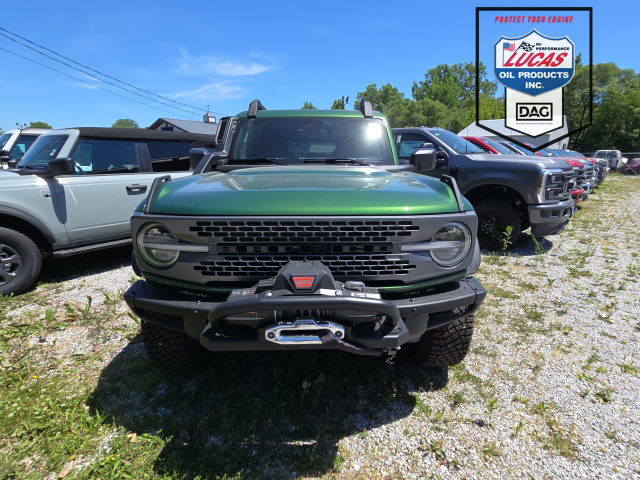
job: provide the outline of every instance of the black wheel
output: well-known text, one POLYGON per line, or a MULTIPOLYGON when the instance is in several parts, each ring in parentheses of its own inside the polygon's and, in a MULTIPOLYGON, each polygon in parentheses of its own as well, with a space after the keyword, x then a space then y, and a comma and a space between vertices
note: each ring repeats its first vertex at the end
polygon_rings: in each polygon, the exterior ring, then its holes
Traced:
POLYGON ((203 369, 209 365, 210 353, 200 345, 191 339, 184 333, 162 327, 150 322, 142 320, 141 325, 141 333, 147 354, 151 361, 159 366, 170 370, 179 371, 198 369, 203 369))
POLYGON ((0 227, 0 295, 17 294, 26 290, 34 283, 38 276, 41 268, 42 259, 40 251, 36 245, 30 238, 19 232, 6 228, 0 227))
POLYGON ((512 207, 506 203, 498 200, 483 200, 474 205, 474 208, 478 217, 478 239, 481 247, 493 251, 500 250, 512 245, 521 233, 521 222, 518 212, 512 207), (507 233, 510 226, 511 230, 510 235, 507 233))
MULTIPOLYGON (((468 315, 443 326, 425 332, 418 342, 404 346, 414 361, 423 367, 449 367, 462 362, 468 351, 472 340, 474 325, 474 315, 468 315)), ((447 317, 455 315, 461 312, 459 308, 439 315, 447 317)))

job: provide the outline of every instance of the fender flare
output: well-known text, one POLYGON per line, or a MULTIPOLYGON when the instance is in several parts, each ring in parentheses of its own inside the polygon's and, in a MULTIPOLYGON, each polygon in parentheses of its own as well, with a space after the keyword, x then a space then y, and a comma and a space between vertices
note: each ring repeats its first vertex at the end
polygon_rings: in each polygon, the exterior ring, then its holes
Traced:
POLYGON ((16 208, 7 206, 0 206, 0 215, 4 214, 5 215, 12 216, 19 219, 24 221, 30 224, 40 232, 51 245, 55 244, 56 242, 54 235, 51 232, 42 222, 30 214, 16 208))

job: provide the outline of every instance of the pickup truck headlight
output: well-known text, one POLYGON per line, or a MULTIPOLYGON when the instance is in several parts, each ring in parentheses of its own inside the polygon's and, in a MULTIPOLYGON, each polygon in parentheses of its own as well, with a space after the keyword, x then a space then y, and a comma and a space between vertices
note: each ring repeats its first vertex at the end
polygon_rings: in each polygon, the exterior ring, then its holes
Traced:
POLYGON ((153 223, 145 226, 140 230, 137 236, 137 243, 139 252, 146 262, 155 267, 166 268, 173 264, 177 261, 180 252, 171 246, 177 245, 178 241, 168 228, 158 223, 153 223))
POLYGON ((470 230, 464 224, 456 222, 452 222, 446 224, 439 229, 432 238, 431 242, 435 245, 440 245, 447 248, 431 248, 430 253, 433 261, 440 266, 445 267, 452 267, 459 264, 466 257, 470 250, 472 241, 470 230))

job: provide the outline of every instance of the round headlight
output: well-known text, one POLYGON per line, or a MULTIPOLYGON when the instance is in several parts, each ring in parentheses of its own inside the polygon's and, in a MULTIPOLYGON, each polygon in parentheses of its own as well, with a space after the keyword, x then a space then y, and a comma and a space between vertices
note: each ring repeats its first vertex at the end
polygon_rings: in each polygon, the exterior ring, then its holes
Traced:
POLYGON ((168 228, 157 223, 147 225, 140 230, 137 236, 138 251, 146 262, 153 266, 161 268, 165 268, 170 266, 177 261, 179 255, 179 251, 170 249, 170 245, 174 245, 178 243, 177 239, 168 228))
POLYGON ((448 245, 443 244, 443 248, 435 248, 430 251, 433 261, 440 266, 445 267, 452 267, 460 263, 467 255, 471 248, 471 235, 469 229, 463 224, 456 222, 452 222, 446 224, 438 230, 432 238, 432 242, 447 242, 448 245))

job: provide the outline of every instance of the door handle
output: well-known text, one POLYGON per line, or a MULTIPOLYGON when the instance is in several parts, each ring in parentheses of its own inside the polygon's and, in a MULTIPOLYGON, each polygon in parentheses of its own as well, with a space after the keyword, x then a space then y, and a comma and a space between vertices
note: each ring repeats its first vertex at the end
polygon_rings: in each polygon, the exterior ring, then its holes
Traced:
POLYGON ((127 192, 140 191, 144 192, 145 191, 147 190, 147 186, 145 185, 138 184, 134 184, 132 185, 126 186, 126 188, 127 192))

